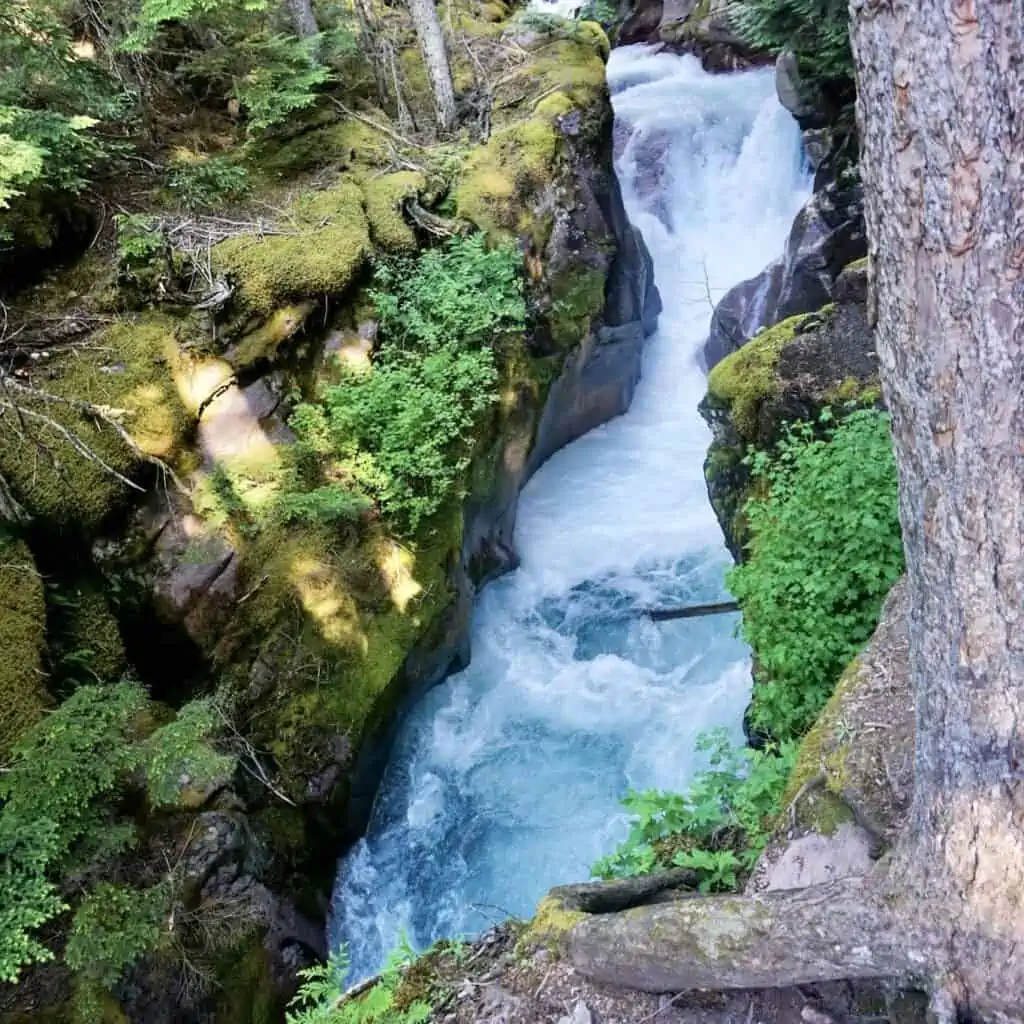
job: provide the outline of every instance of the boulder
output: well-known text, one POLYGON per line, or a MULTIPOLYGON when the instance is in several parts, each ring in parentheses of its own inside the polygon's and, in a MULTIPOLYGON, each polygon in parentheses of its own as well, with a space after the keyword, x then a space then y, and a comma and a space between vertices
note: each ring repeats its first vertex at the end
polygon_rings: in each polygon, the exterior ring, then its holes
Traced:
POLYGON ((657 32, 662 20, 663 5, 662 0, 640 0, 632 8, 615 37, 615 43, 620 46, 651 42, 657 40, 657 32))
POLYGON ((846 188, 834 181, 812 196, 795 218, 782 257, 756 276, 733 287, 716 306, 702 356, 704 367, 710 370, 727 355, 738 350, 759 332, 797 314, 817 310, 831 299, 836 278, 844 267, 866 255, 867 245, 863 221, 863 196, 859 184, 846 188))
POLYGON ((709 374, 707 394, 700 404, 700 412, 712 429, 712 440, 704 466, 709 496, 729 548, 736 560, 742 560, 746 534, 742 511, 749 492, 750 478, 744 459, 751 450, 771 450, 788 422, 816 418, 823 406, 855 402, 870 404, 881 399, 873 336, 866 317, 867 277, 866 260, 849 265, 836 282, 836 302, 815 313, 794 316, 756 335, 748 344, 724 358, 709 374))

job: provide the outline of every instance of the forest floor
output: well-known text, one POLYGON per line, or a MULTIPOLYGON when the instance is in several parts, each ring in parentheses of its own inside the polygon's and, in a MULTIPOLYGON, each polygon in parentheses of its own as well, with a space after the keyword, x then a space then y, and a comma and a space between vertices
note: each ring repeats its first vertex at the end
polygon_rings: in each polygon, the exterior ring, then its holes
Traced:
MULTIPOLYGON (((442 955, 431 959, 435 989, 433 1024, 869 1024, 904 1024, 924 1018, 915 1001, 904 995, 897 1001, 887 1000, 884 986, 859 986, 856 991, 849 983, 723 993, 701 992, 655 994, 596 984, 578 974, 567 960, 546 947, 524 948, 519 925, 505 924, 490 930, 459 956, 442 955)), ((407 984, 417 980, 407 975, 407 984)))

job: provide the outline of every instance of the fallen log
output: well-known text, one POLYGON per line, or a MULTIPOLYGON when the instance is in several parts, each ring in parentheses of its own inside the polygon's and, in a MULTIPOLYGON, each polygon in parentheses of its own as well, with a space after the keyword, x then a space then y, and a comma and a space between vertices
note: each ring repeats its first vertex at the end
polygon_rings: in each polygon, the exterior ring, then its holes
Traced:
POLYGON ((736 601, 727 601, 676 608, 660 609, 645 609, 640 613, 654 621, 664 621, 693 618, 740 611, 739 606, 736 601))

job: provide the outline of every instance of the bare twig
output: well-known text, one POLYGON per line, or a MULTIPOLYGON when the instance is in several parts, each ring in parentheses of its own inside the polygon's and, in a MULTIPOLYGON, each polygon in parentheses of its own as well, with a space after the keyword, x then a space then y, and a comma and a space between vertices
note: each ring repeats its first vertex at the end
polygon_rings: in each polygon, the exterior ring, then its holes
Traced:
POLYGON ((346 115, 362 122, 376 130, 388 136, 398 143, 426 152, 427 147, 401 135, 388 126, 380 123, 351 109, 335 97, 328 98, 346 115))
POLYGON ((215 702, 214 708, 223 725, 232 735, 243 751, 239 758, 240 766, 254 779, 260 783, 283 802, 292 807, 297 807, 296 803, 285 794, 271 781, 266 772, 256 750, 248 739, 241 733, 221 706, 215 702))

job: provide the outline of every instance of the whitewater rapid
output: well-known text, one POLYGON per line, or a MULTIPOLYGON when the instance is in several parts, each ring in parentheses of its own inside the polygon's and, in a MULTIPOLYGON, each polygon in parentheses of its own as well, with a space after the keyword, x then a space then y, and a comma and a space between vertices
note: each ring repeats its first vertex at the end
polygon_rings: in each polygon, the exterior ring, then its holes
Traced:
POLYGON ((471 935, 508 916, 527 916, 549 886, 589 877, 589 866, 624 837, 627 823, 618 801, 629 788, 683 789, 699 765, 693 744, 700 731, 724 726, 739 738, 749 687, 748 650, 735 636, 736 616, 658 623, 627 614, 632 609, 721 599, 729 560, 706 495, 702 466, 710 436, 696 409, 706 385, 695 358, 707 332, 712 302, 733 284, 756 273, 781 252, 790 222, 810 191, 797 126, 776 101, 770 69, 725 76, 707 75, 696 60, 630 47, 614 50, 607 70, 616 118, 616 167, 630 219, 641 229, 652 255, 665 310, 645 352, 641 384, 628 414, 588 434, 547 461, 521 495, 515 536, 521 567, 483 590, 474 612, 471 665, 423 697, 400 727, 366 835, 340 863, 330 926, 330 944, 347 946, 353 981, 377 970, 402 933, 422 948, 439 937, 471 935))

